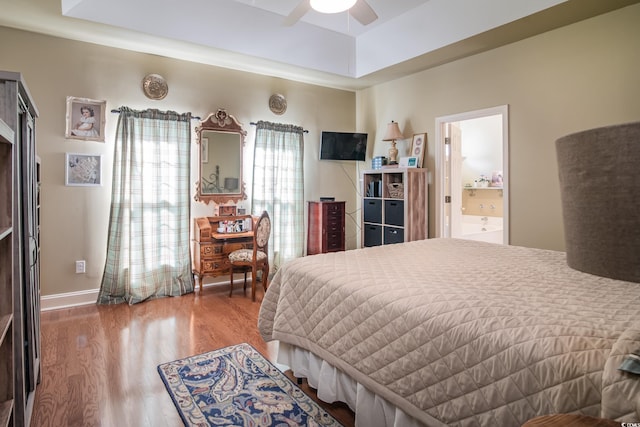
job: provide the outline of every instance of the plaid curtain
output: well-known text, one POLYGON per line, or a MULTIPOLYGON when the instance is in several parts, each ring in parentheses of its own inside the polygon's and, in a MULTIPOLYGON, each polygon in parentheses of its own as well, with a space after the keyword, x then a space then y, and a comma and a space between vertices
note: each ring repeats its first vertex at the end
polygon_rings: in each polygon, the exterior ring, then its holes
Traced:
POLYGON ((274 271, 286 261, 302 256, 304 252, 304 226, 303 139, 303 127, 259 121, 256 125, 256 133, 253 168, 252 211, 254 215, 260 215, 264 209, 269 213, 272 223, 272 232, 269 244, 269 256, 274 271))
POLYGON ((190 113, 184 114, 154 110, 136 111, 122 106, 118 122, 115 147, 112 196, 106 262, 98 299, 98 304, 137 303, 153 297, 176 296, 193 291, 193 280, 189 247, 191 120, 190 113))

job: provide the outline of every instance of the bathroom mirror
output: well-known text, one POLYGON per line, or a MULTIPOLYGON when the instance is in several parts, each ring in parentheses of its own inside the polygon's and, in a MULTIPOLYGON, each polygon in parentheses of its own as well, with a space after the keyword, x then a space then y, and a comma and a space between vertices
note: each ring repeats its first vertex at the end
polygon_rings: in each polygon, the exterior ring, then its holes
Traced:
POLYGON ((246 133, 234 116, 230 115, 223 109, 219 109, 216 113, 212 113, 196 127, 197 141, 200 149, 199 164, 199 179, 196 190, 195 200, 206 203, 213 201, 214 203, 223 204, 229 201, 237 202, 246 198, 244 183, 242 179, 243 155, 243 149, 246 133))

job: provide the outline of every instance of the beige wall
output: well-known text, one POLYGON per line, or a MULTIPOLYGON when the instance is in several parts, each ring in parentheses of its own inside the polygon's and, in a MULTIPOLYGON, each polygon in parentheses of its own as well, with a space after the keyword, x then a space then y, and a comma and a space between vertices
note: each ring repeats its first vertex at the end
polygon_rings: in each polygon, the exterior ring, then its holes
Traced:
MULTIPOLYGON (((65 98, 73 96, 107 100, 108 110, 124 105, 137 109, 154 108, 204 115, 223 107, 245 124, 248 134, 245 155, 251 157, 254 128, 248 123, 260 119, 301 125, 310 131, 305 138, 305 188, 307 201, 330 195, 347 202, 347 248, 357 247, 360 198, 360 170, 369 167, 369 158, 387 153, 388 143, 380 141, 389 120, 399 121, 405 136, 427 131, 428 139, 427 167, 434 171, 435 118, 508 103, 510 118, 510 231, 512 244, 563 250, 564 243, 554 141, 560 136, 587 128, 640 119, 640 56, 637 42, 640 38, 640 5, 633 6, 384 84, 353 93, 263 76, 61 39, 0 27, 0 69, 23 72, 41 114, 37 126, 38 153, 42 160, 42 295, 92 291, 99 287, 104 262, 110 197, 113 142, 117 116, 107 113, 106 143, 65 140, 65 98), (350 130, 355 126, 355 130, 369 133, 368 163, 318 162, 318 143, 320 130, 350 130), (64 187, 64 152, 103 154, 105 172, 101 188, 64 187), (169 95, 162 101, 147 100, 141 89, 141 79, 148 73, 159 73, 169 81, 169 95), (286 95, 289 109, 283 116, 275 116, 268 110, 267 97, 276 92, 286 95), (87 260, 87 275, 74 274, 74 260, 87 260)), ((210 215, 214 207, 193 202, 192 216, 210 215)), ((434 236, 434 179, 433 172, 430 199, 430 235, 434 236)), ((398 143, 399 151, 406 150, 410 139, 398 143)), ((194 143, 193 162, 197 154, 194 143)))
MULTIPOLYGON (((111 184, 111 172, 117 114, 107 113, 106 143, 65 139, 66 96, 73 96, 107 101, 108 111, 123 105, 137 109, 153 108, 188 112, 205 118, 208 113, 224 108, 242 122, 248 132, 244 154, 251 161, 255 129, 249 122, 263 120, 301 125, 310 132, 305 135, 305 191, 307 200, 316 200, 321 196, 333 196, 347 202, 347 210, 351 212, 356 210, 356 194, 351 181, 355 173, 355 163, 318 161, 320 130, 353 131, 355 123, 355 93, 305 84, 274 78, 62 39, 0 27, 0 69, 22 72, 40 113, 37 123, 37 151, 42 160, 41 272, 42 296, 95 290, 99 287, 105 260, 111 184), (66 152, 103 154, 104 171, 102 187, 64 187, 64 160, 66 152), (160 101, 147 100, 141 88, 142 78, 149 73, 157 73, 165 77, 169 85, 168 97, 160 101), (268 97, 274 93, 282 93, 287 97, 288 109, 283 116, 275 116, 268 108, 268 97), (86 259, 87 274, 75 274, 75 260, 86 259)), ((213 215, 213 206, 192 202, 192 216, 213 215)), ((354 222, 347 219, 348 247, 355 248, 358 232, 354 222)), ((196 164, 197 149, 193 144, 192 163, 196 164)), ((197 170, 194 166, 192 174, 195 189, 197 170)))
MULTIPOLYGON (((386 155, 389 145, 381 140, 386 123, 392 120, 398 121, 406 137, 425 130, 428 134, 428 166, 433 172, 435 164, 435 118, 500 105, 509 104, 510 172, 510 235, 512 244, 560 250, 564 250, 564 242, 554 140, 561 136, 584 129, 640 119, 640 48, 640 4, 626 8, 477 55, 463 59, 359 92, 357 97, 358 125, 376 128, 374 155, 386 155)), ((430 188, 430 236, 435 235, 434 184, 430 188)), ((606 215, 607 211, 587 214, 606 215)))

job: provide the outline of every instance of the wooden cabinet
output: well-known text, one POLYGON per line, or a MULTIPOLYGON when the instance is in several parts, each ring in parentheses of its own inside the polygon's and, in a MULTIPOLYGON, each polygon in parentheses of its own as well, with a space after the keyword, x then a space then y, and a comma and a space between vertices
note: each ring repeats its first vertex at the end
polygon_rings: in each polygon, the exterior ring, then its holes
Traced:
POLYGON ((192 270, 198 281, 201 292, 202 290, 202 279, 207 276, 211 277, 226 276, 230 274, 230 266, 228 255, 235 250, 243 248, 253 248, 253 229, 255 218, 249 215, 234 216, 200 217, 194 219, 192 263, 192 270), (224 224, 230 222, 243 223, 243 232, 234 231, 221 233, 216 230, 224 224), (252 226, 247 227, 248 223, 252 226))
POLYGON ((389 168, 367 171, 363 172, 362 233, 362 245, 365 247, 419 240, 428 238, 428 170, 421 168, 389 168))
POLYGON ((341 201, 335 201, 311 202, 308 202, 308 222, 307 245, 307 255, 311 255, 330 252, 345 251, 345 202, 341 201))
POLYGON ((38 209, 39 192, 35 137, 35 120, 38 114, 22 76, 18 73, 0 71, 0 161, 2 168, 0 175, 0 203, 3 207, 0 213, 0 425, 29 426, 34 401, 36 386, 40 378, 40 341, 39 222, 38 209))

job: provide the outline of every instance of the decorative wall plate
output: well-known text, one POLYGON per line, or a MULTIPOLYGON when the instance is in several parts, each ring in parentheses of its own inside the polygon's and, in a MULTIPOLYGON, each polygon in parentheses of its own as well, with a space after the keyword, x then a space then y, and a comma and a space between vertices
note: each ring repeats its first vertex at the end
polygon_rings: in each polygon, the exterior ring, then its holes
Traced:
POLYGON ((280 94, 273 94, 269 99, 269 107, 271 111, 275 114, 280 115, 285 112, 287 108, 287 104, 286 100, 284 96, 280 94))
POLYGON ((148 98, 156 100, 160 100, 166 97, 168 90, 168 86, 166 80, 161 76, 157 74, 150 74, 145 76, 142 83, 144 93, 148 98))

